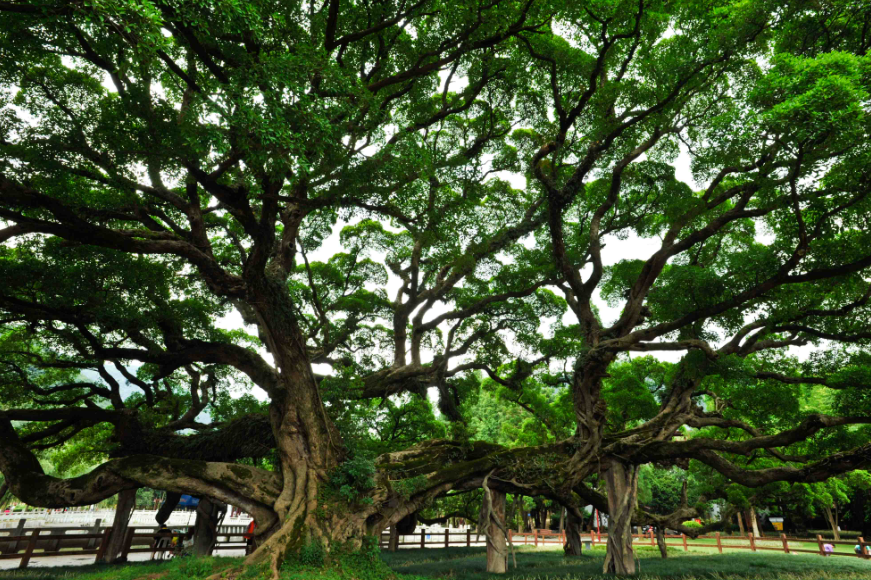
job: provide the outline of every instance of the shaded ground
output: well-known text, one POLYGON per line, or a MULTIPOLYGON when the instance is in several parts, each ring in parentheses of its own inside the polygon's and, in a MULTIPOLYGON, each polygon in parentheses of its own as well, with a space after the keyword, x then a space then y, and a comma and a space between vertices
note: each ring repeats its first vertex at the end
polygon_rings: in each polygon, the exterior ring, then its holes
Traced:
MULTIPOLYGON (((712 554, 707 550, 670 550, 670 558, 662 561, 657 551, 648 547, 638 547, 640 578, 648 580, 867 580, 871 579, 871 561, 847 557, 825 557, 809 554, 788 555, 768 552, 712 554)), ((20 571, 0 571, 0 580, 201 580, 215 573, 239 566, 239 558, 187 558, 168 562, 137 562, 121 566, 86 566, 31 569, 20 571)), ((485 549, 455 547, 446 549, 409 549, 394 553, 382 553, 382 560, 404 580, 456 579, 467 580, 494 580, 499 577, 485 573, 485 549)), ((526 547, 517 550, 518 569, 511 566, 505 578, 529 580, 580 580, 610 578, 601 574, 605 547, 597 547, 580 558, 565 558, 561 550, 526 547)), ((383 580, 391 575, 380 565, 342 570, 328 570, 312 568, 290 568, 282 573, 282 580, 383 580)), ((261 570, 249 568, 237 580, 254 580, 264 577, 261 570)))
MULTIPOLYGON (((721 555, 702 550, 669 549, 670 556, 666 561, 660 558, 658 550, 648 547, 637 547, 636 551, 639 557, 640 576, 646 578, 679 578, 683 580, 694 578, 764 579, 817 578, 852 580, 871 580, 871 561, 842 557, 825 557, 809 554, 782 554, 767 552, 732 552, 721 555)), ((465 580, 493 580, 493 576, 484 572, 486 559, 484 549, 459 547, 439 550, 407 550, 395 553, 385 553, 381 556, 395 572, 434 578, 459 578, 465 580)), ((514 568, 510 558, 508 578, 540 579, 551 578, 562 580, 596 578, 611 578, 601 574, 605 551, 603 547, 596 547, 581 558, 565 558, 560 550, 540 550, 521 548, 517 553, 518 569, 514 568)))

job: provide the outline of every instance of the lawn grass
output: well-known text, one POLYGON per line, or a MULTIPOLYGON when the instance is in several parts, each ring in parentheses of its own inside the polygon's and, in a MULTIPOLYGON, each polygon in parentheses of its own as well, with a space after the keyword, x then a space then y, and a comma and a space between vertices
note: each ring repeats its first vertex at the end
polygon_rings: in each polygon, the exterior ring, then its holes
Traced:
POLYGON ((165 561, 151 561, 133 562, 121 565, 94 564, 82 566, 74 566, 35 568, 20 570, 8 570, 0 571, 0 579, 29 580, 191 580, 205 578, 221 570, 239 565, 242 561, 238 558, 226 557, 209 557, 205 558, 182 558, 165 561))
MULTIPOLYGON (((661 558, 657 549, 640 545, 635 549, 639 559, 640 579, 655 580, 871 580, 871 562, 857 558, 835 557, 824 558, 813 554, 782 554, 774 552, 732 552, 721 555, 700 548, 685 552, 679 548, 670 548, 667 561, 661 558)), ((97 565, 4 571, 0 571, 0 580, 201 580, 222 570, 239 567, 240 558, 209 558, 179 559, 162 562, 139 562, 116 566, 97 565)), ((485 573, 486 552, 483 547, 453 547, 446 549, 404 549, 394 553, 382 552, 381 559, 400 577, 394 580, 493 580, 498 577, 485 573)), ((501 577, 519 580, 589 580, 614 579, 601 573, 605 551, 604 546, 598 546, 579 558, 565 558, 561 549, 518 547, 516 569, 509 563, 509 573, 501 577)), ((373 566, 367 573, 364 568, 344 571, 310 568, 282 570, 282 580, 385 580, 391 575, 385 567, 373 566)), ((264 577, 261 570, 250 568, 236 580, 258 580, 264 577)))
MULTIPOLYGON (((641 579, 660 579, 772 580, 868 580, 871 576, 871 561, 840 557, 825 558, 810 554, 781 554, 770 552, 731 552, 720 555, 701 548, 685 552, 681 549, 670 548, 668 560, 661 559, 658 549, 640 545, 636 550, 639 559, 641 579)), ((463 548, 436 549, 410 549, 381 555, 387 563, 396 572, 428 578, 475 580, 494 579, 484 571, 486 559, 484 548, 463 548)), ((509 558, 509 573, 504 577, 533 580, 577 580, 614 578, 601 574, 606 549, 597 546, 580 558, 565 558, 561 550, 524 547, 519 549, 517 555, 518 568, 514 569, 509 558)))
MULTIPOLYGON (((747 537, 731 536, 722 536, 721 543, 725 547, 724 551, 731 552, 738 550, 749 550, 749 541, 747 537), (740 545, 742 548, 728 548, 729 545, 740 545)), ((716 538, 699 538, 697 539, 688 539, 688 547, 693 548, 703 549, 709 547, 716 550, 716 538)), ((817 542, 802 542, 794 540, 788 540, 788 545, 791 550, 800 549, 818 552, 819 547, 817 542)), ((782 543, 780 539, 776 537, 756 538, 756 546, 775 547, 782 550, 782 543)), ((840 553, 855 554, 854 549, 854 544, 837 544, 833 545, 834 551, 840 553)), ((668 544, 678 544, 681 540, 669 538, 668 544)), ((824 538, 823 543, 828 542, 824 538)))

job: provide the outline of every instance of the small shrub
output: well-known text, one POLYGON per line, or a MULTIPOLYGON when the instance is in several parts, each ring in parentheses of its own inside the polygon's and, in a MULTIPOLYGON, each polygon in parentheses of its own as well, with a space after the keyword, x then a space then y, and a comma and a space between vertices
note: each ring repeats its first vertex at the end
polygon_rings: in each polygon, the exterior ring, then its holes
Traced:
POLYGON ((323 546, 320 542, 312 541, 302 546, 297 556, 299 564, 309 567, 320 568, 324 566, 326 557, 325 551, 323 546))
POLYGON ((422 489, 424 489, 428 481, 426 475, 421 475, 410 478, 392 482, 394 490, 406 499, 410 499, 414 494, 422 489))
POLYGON ((373 461, 364 457, 355 457, 344 462, 333 471, 330 478, 330 487, 340 498, 350 504, 369 499, 364 496, 376 486, 374 478, 376 471, 375 465, 373 461))

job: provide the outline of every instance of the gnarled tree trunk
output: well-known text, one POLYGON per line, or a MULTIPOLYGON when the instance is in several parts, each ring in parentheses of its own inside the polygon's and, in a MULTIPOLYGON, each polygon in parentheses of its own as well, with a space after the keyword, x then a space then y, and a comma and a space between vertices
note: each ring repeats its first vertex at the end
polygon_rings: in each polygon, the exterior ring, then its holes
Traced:
POLYGON ((296 553, 305 545, 316 543, 328 552, 332 546, 360 547, 366 533, 365 516, 320 505, 320 490, 328 483, 330 471, 340 464, 346 453, 338 430, 326 414, 305 348, 305 340, 294 317, 292 306, 283 281, 267 277, 251 288, 259 327, 280 372, 279 381, 271 395, 269 414, 279 459, 283 484, 273 508, 277 517, 272 528, 261 533, 269 538, 249 558, 249 563, 269 557, 275 570, 288 554, 296 553))
POLYGON ((635 557, 632 545, 631 519, 637 506, 637 488, 639 468, 637 465, 625 464, 616 460, 612 460, 604 473, 609 507, 607 550, 603 569, 604 573, 613 573, 619 575, 629 575, 635 573, 635 557))
POLYGON ((658 547, 662 558, 664 559, 668 557, 666 541, 664 528, 661 526, 657 526, 655 529, 655 535, 658 547))
POLYGON ((486 517, 482 519, 482 526, 486 526, 487 564, 487 572, 494 573, 506 573, 508 553, 505 530, 505 506, 506 502, 505 493, 493 490, 489 490, 490 502, 488 507, 486 497, 481 513, 486 517))
POLYGON ((582 556, 582 540, 581 536, 582 520, 576 516, 569 510, 567 515, 565 532, 566 534, 566 542, 564 550, 566 556, 582 556))

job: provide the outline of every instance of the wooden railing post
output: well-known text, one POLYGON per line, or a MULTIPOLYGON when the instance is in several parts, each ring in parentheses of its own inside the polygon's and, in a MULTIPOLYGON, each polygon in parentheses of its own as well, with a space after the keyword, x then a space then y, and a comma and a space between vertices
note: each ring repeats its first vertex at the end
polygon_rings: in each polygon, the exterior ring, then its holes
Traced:
POLYGON ((822 538, 820 534, 817 534, 817 541, 820 555, 825 556, 825 552, 823 543, 822 538))
POLYGON ((864 559, 869 559, 868 549, 865 542, 863 537, 859 537, 858 542, 860 547, 860 551, 859 556, 864 559))
POLYGON ((756 550, 755 537, 753 533, 751 531, 751 533, 747 535, 749 536, 750 544, 751 551, 755 552, 756 550))
POLYGON ((445 532, 445 540, 444 544, 445 548, 448 548, 449 546, 449 529, 446 529, 445 532))
POLYGON ((722 544, 721 540, 721 536, 720 532, 716 532, 716 542, 718 550, 718 551, 721 555, 723 552, 722 544))
MULTIPOLYGON (((100 534, 100 525, 102 520, 99 518, 97 518, 93 527, 88 533, 95 535, 100 534)), ((92 550, 96 545, 97 538, 93 538, 88 541, 87 548, 92 550)))
POLYGON ((95 559, 95 563, 99 563, 103 559, 106 549, 108 546, 112 531, 111 526, 105 530, 101 539, 95 559))
POLYGON ((651 546, 655 546, 655 540, 654 531, 652 527, 650 530, 650 534, 651 546))
POLYGON ((22 557, 19 565, 19 569, 23 569, 27 567, 33 553, 36 547, 37 541, 40 533, 40 529, 35 529, 32 533, 27 545, 26 551, 22 557))
MULTIPOLYGON (((0 552, 0 554, 6 554, 8 553, 13 554, 18 552, 19 541, 15 540, 7 543, 0 552)), ((13 536, 24 536, 24 529, 26 518, 21 518, 18 522, 17 526, 11 534, 13 536)))
POLYGON ((781 533, 781 537, 784 553, 790 553, 788 542, 785 533, 781 533))
MULTIPOLYGON (((60 538, 46 545, 44 551, 53 551, 55 552, 60 551, 60 538)), ((49 533, 50 536, 64 536, 66 531, 67 530, 50 530, 49 533)))
POLYGON ((535 547, 538 547, 539 540, 539 536, 538 529, 535 529, 534 532, 534 543, 535 547))
POLYGON ((471 546, 471 530, 469 529, 467 529, 466 534, 466 546, 469 547, 471 546))
POLYGON ((687 537, 686 536, 683 532, 681 535, 682 536, 683 546, 685 551, 688 551, 687 537))
POLYGON ((420 548, 424 548, 425 546, 426 532, 425 528, 421 530, 420 543, 420 548))
POLYGON ((129 551, 131 548, 136 527, 129 527, 126 533, 125 541, 124 542, 119 559, 123 562, 126 561, 129 551))

